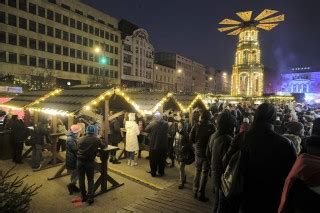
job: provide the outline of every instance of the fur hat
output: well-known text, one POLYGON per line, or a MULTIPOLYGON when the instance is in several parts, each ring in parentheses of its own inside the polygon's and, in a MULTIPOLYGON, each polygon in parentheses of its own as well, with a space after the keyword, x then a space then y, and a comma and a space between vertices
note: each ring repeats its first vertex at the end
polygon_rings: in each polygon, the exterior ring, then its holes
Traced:
POLYGON ((82 129, 82 127, 80 125, 76 124, 74 126, 73 124, 70 128, 71 132, 76 134, 77 133, 81 131, 82 129))
POLYGON ((91 135, 97 134, 97 127, 94 125, 89 125, 86 129, 86 134, 90 134, 91 135))

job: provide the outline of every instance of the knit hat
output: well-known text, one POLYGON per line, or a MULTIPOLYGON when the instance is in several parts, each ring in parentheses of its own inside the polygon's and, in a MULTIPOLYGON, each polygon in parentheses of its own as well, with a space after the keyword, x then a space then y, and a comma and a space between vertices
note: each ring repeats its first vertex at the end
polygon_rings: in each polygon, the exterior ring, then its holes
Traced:
POLYGON ((257 109, 254 116, 254 123, 268 123, 272 124, 276 119, 276 111, 273 105, 269 103, 262 103, 257 109))
POLYGON ((81 131, 82 129, 83 128, 79 125, 75 124, 76 125, 72 125, 70 128, 71 132, 76 134, 77 133, 81 131))
POLYGON ((286 128, 288 132, 294 134, 298 134, 296 135, 300 134, 300 133, 304 127, 302 123, 294 121, 290 121, 292 122, 288 122, 286 126, 286 128))
POLYGON ((154 117, 158 120, 162 119, 161 118, 161 114, 158 110, 156 113, 155 111, 154 117))
POLYGON ((86 134, 88 134, 92 135, 97 134, 97 129, 95 125, 89 125, 86 130, 86 134))

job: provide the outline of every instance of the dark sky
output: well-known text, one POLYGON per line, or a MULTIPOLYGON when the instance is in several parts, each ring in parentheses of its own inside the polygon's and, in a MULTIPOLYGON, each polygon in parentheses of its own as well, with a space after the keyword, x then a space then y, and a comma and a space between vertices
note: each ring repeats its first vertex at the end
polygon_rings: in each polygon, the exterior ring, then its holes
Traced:
POLYGON ((204 64, 213 66, 217 68, 230 70, 233 63, 237 37, 228 36, 217 31, 218 23, 225 17, 237 19, 235 12, 253 10, 255 16, 264 9, 274 9, 286 14, 286 20, 276 28, 269 32, 263 31, 260 35, 262 54, 262 60, 265 65, 279 71, 283 71, 285 67, 306 66, 320 67, 320 0, 82 0, 82 1, 111 15, 119 19, 124 18, 146 29, 149 33, 152 43, 157 51, 166 51, 180 53, 204 64))

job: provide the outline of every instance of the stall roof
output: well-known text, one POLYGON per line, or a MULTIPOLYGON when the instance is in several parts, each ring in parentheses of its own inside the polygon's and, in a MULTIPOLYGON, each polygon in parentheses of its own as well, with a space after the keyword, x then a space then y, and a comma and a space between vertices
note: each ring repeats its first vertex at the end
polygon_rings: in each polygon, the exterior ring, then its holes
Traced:
POLYGON ((203 104, 204 107, 208 107, 207 106, 206 102, 205 102, 200 94, 191 93, 187 94, 183 94, 177 93, 175 94, 173 94, 173 98, 177 101, 180 107, 181 109, 182 107, 182 111, 187 111, 191 108, 199 101, 203 104))
POLYGON ((54 92, 58 91, 59 90, 51 91, 46 91, 42 90, 44 91, 27 91, 23 93, 16 96, 8 102, 1 104, 5 107, 18 108, 23 108, 34 104, 42 99, 43 100, 47 97, 54 92))
POLYGON ((92 101, 102 95, 103 95, 103 99, 108 91, 111 95, 111 88, 69 88, 71 89, 66 89, 62 91, 57 95, 49 96, 45 101, 39 102, 36 104, 32 105, 31 109, 37 110, 38 109, 43 110, 47 110, 48 112, 52 111, 52 113, 56 113, 61 112, 62 114, 73 113, 79 110, 92 101))

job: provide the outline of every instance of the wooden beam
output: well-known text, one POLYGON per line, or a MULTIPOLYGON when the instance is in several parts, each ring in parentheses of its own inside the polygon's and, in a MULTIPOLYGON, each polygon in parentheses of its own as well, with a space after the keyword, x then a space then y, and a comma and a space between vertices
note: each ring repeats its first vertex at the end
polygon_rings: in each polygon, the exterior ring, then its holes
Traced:
POLYGON ((124 114, 125 112, 126 111, 121 111, 116 113, 115 113, 112 115, 108 117, 109 122, 110 121, 124 114))
POLYGON ((108 142, 109 126, 109 101, 107 98, 105 101, 105 108, 104 123, 104 127, 103 129, 104 133, 104 137, 105 143, 107 146, 108 142))

